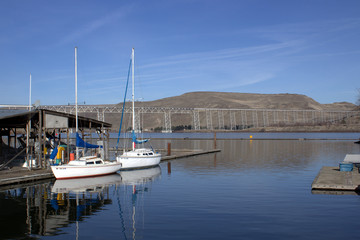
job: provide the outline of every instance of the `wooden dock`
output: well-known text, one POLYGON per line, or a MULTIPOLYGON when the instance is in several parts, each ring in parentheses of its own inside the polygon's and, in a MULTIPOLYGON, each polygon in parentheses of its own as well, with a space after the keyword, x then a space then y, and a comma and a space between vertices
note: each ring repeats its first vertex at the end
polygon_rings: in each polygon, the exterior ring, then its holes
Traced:
MULTIPOLYGON (((0 171, 0 190, 8 188, 20 184, 29 183, 42 180, 53 179, 55 178, 51 170, 52 169, 40 169, 30 170, 26 168, 20 167, 14 167, 8 170, 4 170, 0 171)), ((219 149, 205 150, 190 150, 182 149, 180 150, 173 150, 170 156, 163 155, 160 161, 165 161, 182 158, 200 155, 219 152, 222 151, 219 149)))
POLYGON ((194 156, 207 154, 219 152, 222 151, 219 149, 205 150, 187 150, 181 149, 183 150, 172 150, 172 151, 171 155, 167 156, 163 155, 161 159, 161 161, 165 161, 172 160, 180 158, 190 157, 194 156))
POLYGON ((26 168, 22 167, 14 167, 8 170, 4 170, 0 171, 0 189, 3 189, 5 187, 9 187, 20 184, 29 183, 42 180, 49 179, 53 179, 54 177, 53 173, 52 173, 51 169, 38 169, 30 170, 26 168))
POLYGON ((360 191, 360 173, 358 172, 358 168, 354 167, 352 171, 348 172, 339 170, 339 167, 332 167, 324 166, 320 171, 317 176, 314 180, 312 184, 312 190, 318 190, 351 191, 360 191))

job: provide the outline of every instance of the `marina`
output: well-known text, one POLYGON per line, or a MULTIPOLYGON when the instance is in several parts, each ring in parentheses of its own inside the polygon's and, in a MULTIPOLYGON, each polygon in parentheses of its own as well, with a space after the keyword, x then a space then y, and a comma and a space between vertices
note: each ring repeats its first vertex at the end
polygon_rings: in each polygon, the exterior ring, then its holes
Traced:
POLYGON ((2 1, 0 18, 2 23, 1 47, 0 156, 0 239, 33 239, 46 240, 81 239, 232 240, 318 240, 359 239, 360 193, 360 99, 359 78, 360 35, 359 0, 297 1, 143 1, 20 1, 2 1))
MULTIPOLYGON (((357 226, 359 196, 356 191, 312 190, 312 183, 324 166, 333 166, 335 170, 348 153, 359 154, 359 145, 352 140, 257 140, 223 139, 218 138, 216 144, 218 152, 185 157, 162 161, 158 168, 120 172, 114 175, 74 180, 61 180, 49 179, 18 185, 2 186, 0 193, 0 219, 13 219, 1 222, 2 236, 10 239, 32 237, 41 239, 88 238, 159 239, 217 239, 221 238, 234 239, 244 235, 248 239, 337 239, 341 237, 355 239, 360 233, 357 226), (108 231, 97 233, 94 226, 108 231), (335 234, 331 229, 338 229, 335 234)), ((189 133, 187 139, 153 139, 153 144, 160 147, 162 155, 166 156, 168 143, 171 143, 171 155, 176 156, 194 151, 198 152, 215 149, 213 139, 193 139, 189 133)), ((340 172, 346 174, 358 175, 354 167, 353 172, 340 172)), ((110 143, 111 147, 117 142, 114 138, 110 143)))
MULTIPOLYGON (((17 184, 21 184, 25 183, 34 182, 41 180, 50 179, 54 179, 55 177, 51 170, 52 169, 34 169, 30 170, 26 168, 17 166, 12 168, 8 170, 4 170, 0 171, 0 188, 6 188, 6 186, 16 186, 17 184)), ((197 150, 188 150, 190 149, 182 150, 178 150, 174 149, 176 150, 172 150, 172 155, 164 156, 162 157, 161 161, 167 161, 181 158, 185 158, 200 155, 214 153, 221 151, 220 149, 206 150, 207 151, 197 150)))

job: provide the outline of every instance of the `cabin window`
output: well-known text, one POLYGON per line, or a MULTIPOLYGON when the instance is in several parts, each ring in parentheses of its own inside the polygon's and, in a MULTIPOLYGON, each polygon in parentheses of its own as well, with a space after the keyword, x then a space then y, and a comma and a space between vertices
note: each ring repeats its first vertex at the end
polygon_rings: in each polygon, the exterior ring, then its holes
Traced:
POLYGON ((149 153, 148 155, 153 155, 153 153, 149 153))
POLYGON ((143 153, 143 155, 147 156, 148 154, 147 153, 143 153))
POLYGON ((101 161, 99 160, 94 163, 98 164, 101 164, 101 161))
POLYGON ((87 162, 87 165, 91 165, 95 163, 92 161, 91 162, 87 162))

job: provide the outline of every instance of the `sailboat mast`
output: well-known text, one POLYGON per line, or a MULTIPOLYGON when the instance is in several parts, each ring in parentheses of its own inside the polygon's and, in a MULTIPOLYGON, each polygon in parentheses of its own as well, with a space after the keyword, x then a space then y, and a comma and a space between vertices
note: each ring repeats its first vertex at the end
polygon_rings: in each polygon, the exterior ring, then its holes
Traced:
POLYGON ((32 108, 31 103, 31 96, 32 88, 31 90, 32 84, 32 77, 30 72, 29 87, 29 110, 31 111, 32 108))
MULTIPOLYGON (((76 112, 76 133, 78 133, 78 107, 77 90, 77 47, 75 47, 75 102, 76 110, 75 108, 76 112)), ((76 145, 76 160, 78 160, 79 150, 77 144, 76 145)))
MULTIPOLYGON (((135 96, 134 98, 135 93, 135 89, 134 82, 135 84, 134 77, 134 48, 132 48, 132 111, 133 109, 132 118, 132 128, 134 132, 135 130, 135 102, 134 104, 135 100, 135 96)), ((133 143, 132 146, 133 150, 135 150, 135 143, 133 143)))

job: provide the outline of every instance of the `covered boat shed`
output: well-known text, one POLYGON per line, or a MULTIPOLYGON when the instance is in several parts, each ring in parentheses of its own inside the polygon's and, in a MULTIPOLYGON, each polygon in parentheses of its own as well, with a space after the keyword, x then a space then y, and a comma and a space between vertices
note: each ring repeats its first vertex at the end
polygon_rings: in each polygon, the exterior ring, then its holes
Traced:
MULTIPOLYGON (((22 154, 26 154, 26 159, 29 167, 32 167, 33 161, 35 161, 34 165, 41 168, 45 168, 47 165, 45 159, 46 153, 46 149, 45 145, 47 136, 52 136, 55 134, 60 137, 62 133, 66 133, 68 144, 70 134, 76 126, 76 116, 72 114, 42 109, 39 108, 31 111, 24 109, 0 109, 0 170, 22 154), (32 161, 29 159, 35 159, 32 161)), ((78 116, 78 126, 80 131, 84 132, 85 129, 91 135, 92 131, 96 131, 99 135, 99 139, 109 138, 109 130, 112 124, 81 116, 78 116)), ((69 148, 67 154, 69 159, 69 148)))

